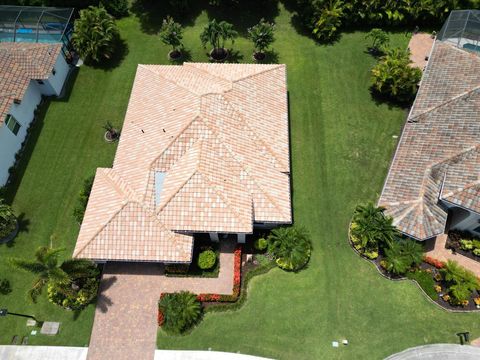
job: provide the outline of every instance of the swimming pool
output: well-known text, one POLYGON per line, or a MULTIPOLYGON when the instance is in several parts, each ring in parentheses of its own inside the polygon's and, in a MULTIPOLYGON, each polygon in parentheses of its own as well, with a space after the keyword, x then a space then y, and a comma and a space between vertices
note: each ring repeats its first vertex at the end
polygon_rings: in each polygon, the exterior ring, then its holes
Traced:
MULTIPOLYGON (((61 34, 38 34, 38 42, 43 43, 54 43, 61 42, 61 34)), ((20 33, 17 32, 15 39, 16 42, 37 42, 36 34, 32 32, 33 33, 28 33, 24 32, 20 33)), ((7 33, 3 32, 5 33, 0 33, 0 42, 14 42, 13 33, 7 33)))

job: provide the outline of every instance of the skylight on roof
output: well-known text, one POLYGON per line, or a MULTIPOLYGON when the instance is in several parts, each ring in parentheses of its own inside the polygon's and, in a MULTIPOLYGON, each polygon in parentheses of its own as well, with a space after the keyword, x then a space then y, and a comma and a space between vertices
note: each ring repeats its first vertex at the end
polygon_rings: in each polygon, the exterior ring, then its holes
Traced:
POLYGON ((166 176, 166 172, 155 171, 155 204, 157 207, 160 203, 161 197, 161 193, 163 188, 163 184, 166 176))

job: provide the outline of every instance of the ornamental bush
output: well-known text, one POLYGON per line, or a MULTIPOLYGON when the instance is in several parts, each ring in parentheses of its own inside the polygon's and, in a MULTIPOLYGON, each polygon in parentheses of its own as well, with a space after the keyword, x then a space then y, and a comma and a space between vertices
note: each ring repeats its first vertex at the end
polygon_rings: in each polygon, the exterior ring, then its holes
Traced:
POLYGON ((50 302, 68 309, 78 310, 83 308, 92 302, 95 298, 98 292, 99 282, 98 278, 94 277, 86 278, 77 284, 67 283, 68 284, 62 283, 50 282, 47 289, 48 297, 50 302))
POLYGON ((402 104, 411 102, 414 98, 418 88, 418 85, 422 77, 422 73, 420 69, 411 66, 410 54, 408 50, 397 48, 387 50, 385 55, 381 57, 379 61, 374 67, 371 72, 372 90, 376 94, 402 104))
POLYGON ((11 207, 5 203, 4 203, 3 199, 0 199, 0 239, 4 238, 10 234, 15 230, 17 222, 16 218, 11 207))
POLYGON ((460 240, 461 248, 464 250, 472 250, 474 246, 473 245, 473 241, 471 240, 466 239, 462 239, 460 240))
POLYGON ((264 238, 259 238, 255 240, 254 244, 254 248, 260 251, 261 251, 265 250, 268 246, 268 241, 264 238))
POLYGON ((76 207, 74 209, 73 214, 76 220, 80 225, 83 220, 83 219, 89 198, 93 184, 94 178, 94 176, 91 176, 84 180, 84 181, 82 190, 80 191, 76 207))
POLYGON ((304 228, 298 227, 281 227, 273 230, 272 231, 268 238, 269 246, 269 252, 273 255, 278 266, 284 270, 297 271, 304 267, 310 259, 312 247, 308 232, 304 228))
POLYGON ((197 300, 197 296, 195 294, 186 291, 162 294, 159 303, 159 311, 158 320, 162 327, 167 333, 174 334, 181 334, 193 326, 200 320, 202 312, 201 303, 197 300))
POLYGON ((113 17, 102 7, 95 7, 91 6, 87 9, 80 10, 80 17, 75 21, 74 28, 74 32, 72 40, 76 50, 81 57, 87 62, 99 63, 103 60, 112 58, 119 37, 119 33, 113 17))
POLYGON ((479 280, 474 273, 464 268, 454 261, 448 260, 441 272, 448 285, 448 289, 450 297, 451 303, 455 305, 458 305, 465 301, 468 301, 473 291, 480 288, 479 280))
POLYGON ((217 257, 216 253, 212 250, 205 250, 200 253, 198 258, 198 262, 197 263, 200 269, 205 270, 211 269, 215 265, 217 258, 217 257))
POLYGON ((11 286, 9 280, 4 278, 5 279, 0 279, 0 294, 5 295, 9 294, 12 291, 11 286))
POLYGON ((101 0, 101 5, 106 9, 108 13, 116 18, 120 18, 128 15, 128 10, 129 6, 128 4, 128 0, 101 0))

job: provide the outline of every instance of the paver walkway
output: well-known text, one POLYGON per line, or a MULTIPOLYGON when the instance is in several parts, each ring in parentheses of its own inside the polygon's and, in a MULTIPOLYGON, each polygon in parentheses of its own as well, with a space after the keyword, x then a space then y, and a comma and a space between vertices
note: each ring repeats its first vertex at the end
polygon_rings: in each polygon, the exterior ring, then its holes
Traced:
POLYGON ((427 60, 425 60, 430 54, 434 41, 430 34, 422 33, 417 33, 412 36, 409 43, 408 47, 411 52, 410 58, 413 62, 412 66, 419 67, 422 71, 427 64, 427 60))
POLYGON ((480 262, 478 262, 462 255, 457 253, 453 254, 451 250, 444 248, 447 240, 447 234, 443 234, 436 237, 436 239, 427 241, 426 245, 429 249, 425 254, 430 257, 444 262, 448 260, 453 260, 457 262, 462 266, 476 274, 480 278, 480 262))
POLYGON ((88 353, 88 360, 112 359, 119 360, 126 359, 153 360, 156 347, 156 336, 158 327, 156 322, 157 304, 161 293, 187 290, 196 293, 208 293, 231 294, 233 286, 234 241, 220 241, 220 269, 218 278, 198 278, 166 277, 163 272, 163 265, 148 263, 107 263, 102 278, 88 353))

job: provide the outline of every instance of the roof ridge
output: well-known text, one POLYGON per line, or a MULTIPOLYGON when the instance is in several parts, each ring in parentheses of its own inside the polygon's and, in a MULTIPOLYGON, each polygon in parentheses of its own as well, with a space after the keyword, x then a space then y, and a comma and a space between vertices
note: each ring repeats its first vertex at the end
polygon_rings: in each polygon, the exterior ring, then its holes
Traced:
POLYGON ((466 96, 475 91, 480 90, 480 84, 471 89, 466 91, 447 100, 437 105, 427 109, 426 110, 407 119, 407 122, 412 123, 418 122, 416 121, 412 121, 420 116, 429 113, 450 103, 458 100, 466 96))
MULTIPOLYGON (((240 222, 244 223, 243 222, 241 214, 239 213, 230 201, 227 196, 223 195, 221 191, 218 190, 216 185, 209 179, 208 175, 207 175, 201 171, 197 171, 205 180, 208 183, 209 187, 213 189, 217 195, 217 196, 221 198, 226 205, 231 209, 232 213, 237 216, 237 220, 240 219, 240 222)), ((252 225, 252 221, 251 221, 246 225, 252 225)), ((251 201, 251 197, 250 195, 250 199, 251 201)))
POLYGON ((445 195, 441 194, 441 198, 444 199, 445 199, 454 195, 462 192, 475 186, 480 185, 480 179, 477 178, 477 180, 471 182, 465 186, 461 188, 451 191, 445 195))
POLYGON ((257 73, 251 74, 236 80, 232 81, 232 83, 236 83, 242 81, 265 73, 271 71, 281 68, 285 68, 285 64, 251 64, 260 66, 262 65, 267 66, 273 66, 262 70, 257 73))
MULTIPOLYGON (((199 95, 192 91, 188 88, 181 85, 177 82, 169 78, 168 78, 160 72, 156 72, 152 70, 151 66, 158 67, 168 66, 170 65, 146 64, 138 64, 138 67, 140 67, 147 70, 153 74, 185 90, 189 93, 197 97, 201 97, 199 95)), ((169 66, 173 66, 175 65, 171 65, 169 66)))
MULTIPOLYGON (((217 75, 217 74, 210 73, 210 72, 204 69, 194 66, 195 62, 186 62, 182 64, 184 65, 183 66, 189 69, 194 69, 205 74, 209 75, 211 77, 228 82, 232 85, 233 81, 217 75)), ((203 63, 203 64, 207 64, 212 65, 208 63, 203 63)))

